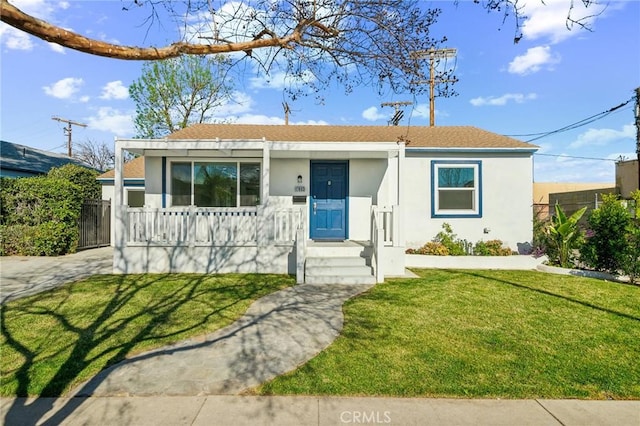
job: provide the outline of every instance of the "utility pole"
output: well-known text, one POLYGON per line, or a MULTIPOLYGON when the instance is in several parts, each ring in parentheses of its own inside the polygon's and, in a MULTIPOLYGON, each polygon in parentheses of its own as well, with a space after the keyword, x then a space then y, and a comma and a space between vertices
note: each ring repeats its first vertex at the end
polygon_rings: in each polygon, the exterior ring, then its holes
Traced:
POLYGON ((430 127, 435 127, 435 86, 437 83, 452 82, 457 82, 455 78, 451 80, 443 79, 435 79, 435 73, 436 59, 448 58, 456 56, 457 52, 457 49, 451 48, 446 48, 442 49, 431 49, 413 52, 412 57, 416 59, 429 58, 429 80, 418 81, 414 84, 429 84, 430 88, 430 127))
POLYGON ((404 113, 399 107, 402 106, 412 105, 414 103, 411 101, 397 101, 395 102, 385 102, 381 104, 381 107, 389 106, 393 106, 395 111, 393 116, 389 122, 390 126, 392 124, 395 126, 397 126, 399 122, 403 117, 404 113))
POLYGON ((285 121, 285 125, 287 125, 289 124, 289 120, 290 108, 287 102, 283 102, 282 104, 284 111, 285 121))
POLYGON ((67 127, 63 129, 66 136, 67 134, 68 140, 67 144, 68 152, 68 156, 72 158, 72 125, 83 127, 87 127, 87 125, 85 124, 65 119, 53 115, 52 120, 60 122, 67 123, 67 127))
POLYGON ((640 190, 640 87, 635 89, 636 94, 635 109, 635 114, 636 134, 637 132, 636 139, 636 143, 637 165, 637 171, 638 177, 637 175, 638 190, 640 190))

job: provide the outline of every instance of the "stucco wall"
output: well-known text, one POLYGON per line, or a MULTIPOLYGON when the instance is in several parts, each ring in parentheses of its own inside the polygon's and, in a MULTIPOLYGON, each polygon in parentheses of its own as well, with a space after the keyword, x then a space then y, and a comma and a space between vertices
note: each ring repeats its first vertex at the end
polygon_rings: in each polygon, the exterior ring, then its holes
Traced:
POLYGON ((449 223, 458 237, 474 243, 481 240, 501 239, 505 245, 517 250, 519 244, 528 243, 532 240, 532 160, 529 154, 480 154, 472 156, 456 155, 419 154, 407 153, 404 176, 406 180, 404 218, 406 242, 407 247, 418 247, 431 240, 442 228, 443 223, 449 223), (482 218, 431 218, 432 193, 431 176, 431 160, 480 160, 482 165, 482 218), (485 233, 485 227, 489 232, 485 233))

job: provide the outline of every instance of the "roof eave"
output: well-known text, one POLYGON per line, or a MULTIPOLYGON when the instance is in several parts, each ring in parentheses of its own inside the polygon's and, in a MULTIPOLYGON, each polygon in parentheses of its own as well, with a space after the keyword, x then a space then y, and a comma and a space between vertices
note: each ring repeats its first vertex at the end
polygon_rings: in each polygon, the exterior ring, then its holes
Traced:
POLYGON ((461 153, 471 152, 486 153, 512 153, 516 152, 521 153, 534 153, 540 148, 536 147, 461 147, 406 147, 406 153, 417 152, 452 153, 450 152, 461 153))

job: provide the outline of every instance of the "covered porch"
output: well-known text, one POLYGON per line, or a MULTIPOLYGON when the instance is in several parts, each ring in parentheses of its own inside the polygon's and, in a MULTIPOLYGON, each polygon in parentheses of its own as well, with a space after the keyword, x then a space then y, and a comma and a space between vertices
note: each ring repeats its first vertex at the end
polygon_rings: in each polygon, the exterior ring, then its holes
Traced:
MULTIPOLYGON (((385 276, 402 274, 404 270, 404 237, 402 233, 402 174, 404 158, 404 143, 279 142, 263 140, 153 140, 124 139, 116 141, 115 187, 113 205, 115 212, 114 273, 169 272, 226 273, 234 272, 295 274, 299 283, 310 282, 306 279, 309 257, 332 257, 333 249, 322 246, 337 239, 314 236, 314 227, 318 227, 318 207, 324 200, 317 186, 335 183, 314 178, 313 164, 332 162, 347 164, 342 225, 345 233, 336 240, 359 242, 363 247, 361 254, 375 282, 382 282, 385 276), (145 156, 145 207, 129 207, 124 203, 122 171, 124 152, 145 156), (222 170, 239 183, 229 190, 227 205, 219 206, 222 196, 214 194, 208 198, 202 194, 205 186, 198 176, 204 170, 222 170), (179 182, 176 177, 181 167, 189 177, 179 182), (182 192, 178 188, 188 180, 191 188, 182 192)), ((337 222, 338 212, 329 214, 329 222, 337 222)))

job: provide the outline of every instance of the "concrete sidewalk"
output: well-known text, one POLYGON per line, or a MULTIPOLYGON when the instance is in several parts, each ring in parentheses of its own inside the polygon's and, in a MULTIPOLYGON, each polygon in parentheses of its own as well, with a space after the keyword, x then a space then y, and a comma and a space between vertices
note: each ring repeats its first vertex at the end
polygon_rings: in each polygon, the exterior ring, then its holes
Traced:
POLYGON ((372 424, 442 426, 453 425, 496 425, 541 426, 547 425, 582 426, 637 426, 640 422, 640 401, 528 400, 480 400, 397 398, 279 397, 208 396, 204 397, 116 397, 18 399, 1 399, 0 405, 5 425, 14 426, 43 424, 52 425, 134 425, 138 426, 211 425, 279 425, 284 426, 372 424))
POLYGON ((104 247, 81 251, 77 253, 57 257, 15 256, 0 257, 0 303, 22 297, 34 294, 96 274, 111 274, 113 270, 113 247, 104 247))

